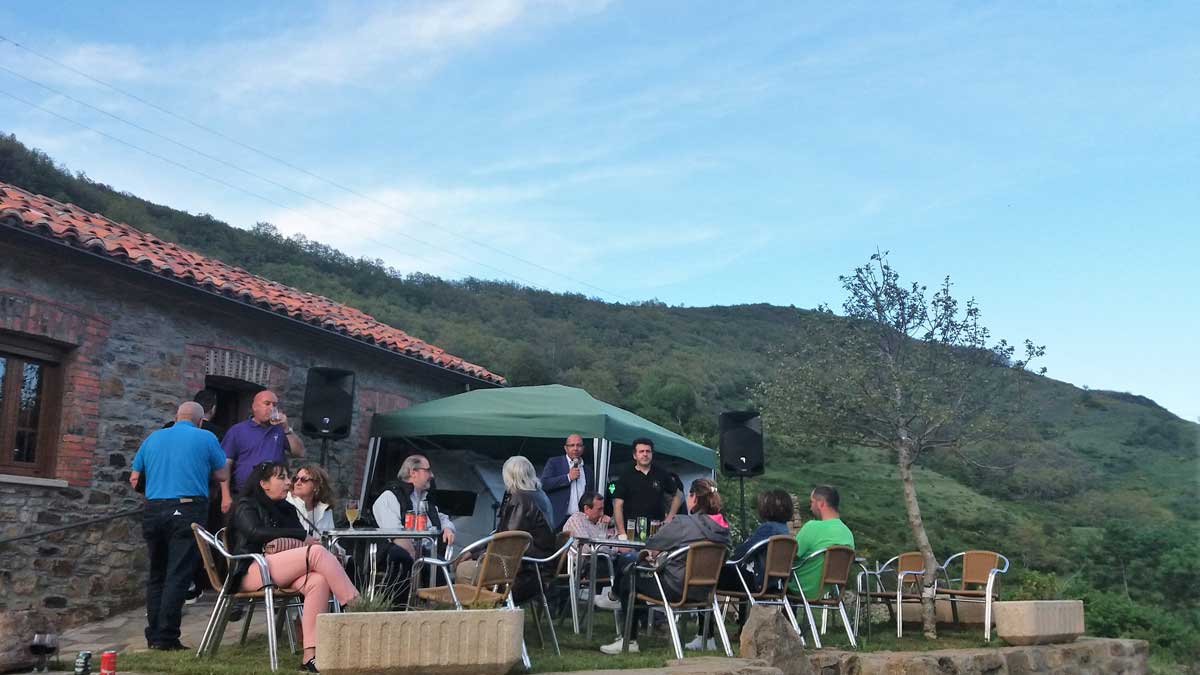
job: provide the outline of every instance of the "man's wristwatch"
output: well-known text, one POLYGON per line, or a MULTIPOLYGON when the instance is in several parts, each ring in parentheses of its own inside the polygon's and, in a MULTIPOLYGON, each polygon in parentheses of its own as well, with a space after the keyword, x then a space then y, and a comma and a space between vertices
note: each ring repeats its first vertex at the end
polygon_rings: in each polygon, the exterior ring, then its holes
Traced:
POLYGON ((294 430, 290 427, 288 427, 285 431, 285 435, 294 435, 294 430))

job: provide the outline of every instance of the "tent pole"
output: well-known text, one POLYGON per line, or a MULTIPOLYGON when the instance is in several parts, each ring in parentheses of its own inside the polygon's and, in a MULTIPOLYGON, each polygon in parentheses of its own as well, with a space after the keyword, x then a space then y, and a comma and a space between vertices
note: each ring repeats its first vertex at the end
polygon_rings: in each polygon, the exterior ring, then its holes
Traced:
POLYGON ((601 445, 600 458, 597 473, 599 477, 598 491, 605 496, 606 500, 610 496, 606 494, 605 487, 608 481, 609 468, 611 457, 611 442, 607 439, 601 439, 601 445))
POLYGON ((360 505, 365 504, 369 478, 373 472, 375 461, 378 455, 378 448, 381 441, 381 437, 372 437, 369 441, 366 460, 364 463, 364 472, 360 490, 360 505))
POLYGON ((599 438, 593 438, 593 477, 597 482, 594 488, 595 490, 603 495, 603 490, 599 472, 600 445, 603 440, 599 438))

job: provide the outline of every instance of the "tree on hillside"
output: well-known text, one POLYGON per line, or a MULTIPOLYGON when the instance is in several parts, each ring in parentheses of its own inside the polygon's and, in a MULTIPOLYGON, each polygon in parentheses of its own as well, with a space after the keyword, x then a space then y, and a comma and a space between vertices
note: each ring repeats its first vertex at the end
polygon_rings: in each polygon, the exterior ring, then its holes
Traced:
POLYGON ((843 307, 846 319, 815 322, 799 351, 781 353, 777 370, 755 391, 770 432, 813 444, 881 448, 893 454, 900 475, 909 529, 925 561, 922 609, 925 636, 935 639, 934 588, 938 565, 923 522, 913 475, 913 466, 925 453, 950 452, 974 462, 962 452, 964 444, 1003 436, 1023 411, 1018 388, 1029 375, 1026 371, 1029 361, 1044 354, 1044 348, 1025 340, 1023 359, 1013 361, 1015 347, 1002 340, 992 345, 989 331, 980 323, 980 311, 972 298, 961 305, 953 296, 949 276, 929 299, 924 286, 914 283, 905 287, 884 252, 871 255, 870 262, 839 278, 847 294, 843 307))

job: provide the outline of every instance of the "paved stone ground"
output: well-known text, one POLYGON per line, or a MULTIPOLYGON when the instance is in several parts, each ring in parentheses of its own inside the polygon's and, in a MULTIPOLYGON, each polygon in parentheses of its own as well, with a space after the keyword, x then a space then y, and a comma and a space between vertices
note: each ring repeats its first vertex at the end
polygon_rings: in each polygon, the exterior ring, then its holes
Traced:
MULTIPOLYGON (((78 651, 88 650, 96 654, 106 650, 125 651, 138 651, 146 649, 144 631, 146 622, 144 606, 95 623, 87 624, 64 631, 60 638, 60 656, 66 661, 72 660, 78 651)), ((181 626, 181 643, 193 649, 198 646, 215 603, 216 592, 206 591, 198 602, 186 606, 181 626)), ((233 645, 239 639, 242 622, 229 624, 221 645, 233 645)), ((250 632, 251 636, 265 634, 265 621, 260 607, 255 613, 250 632)), ((287 650, 286 637, 280 649, 287 650)))

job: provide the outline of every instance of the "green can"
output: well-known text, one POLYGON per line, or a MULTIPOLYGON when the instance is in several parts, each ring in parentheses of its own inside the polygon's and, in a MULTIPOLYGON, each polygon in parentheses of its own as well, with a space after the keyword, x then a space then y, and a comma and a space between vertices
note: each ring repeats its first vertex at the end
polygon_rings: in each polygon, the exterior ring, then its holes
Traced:
POLYGON ((638 540, 645 541, 648 536, 648 519, 645 517, 639 517, 637 520, 637 524, 638 540))

